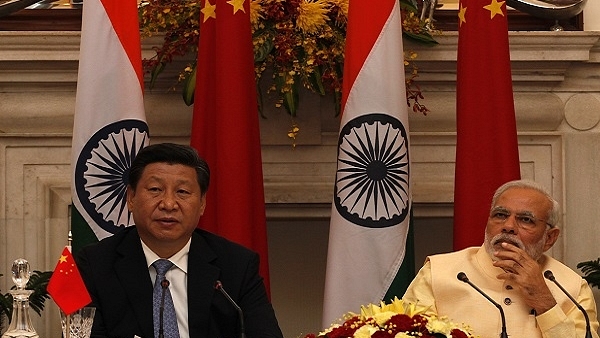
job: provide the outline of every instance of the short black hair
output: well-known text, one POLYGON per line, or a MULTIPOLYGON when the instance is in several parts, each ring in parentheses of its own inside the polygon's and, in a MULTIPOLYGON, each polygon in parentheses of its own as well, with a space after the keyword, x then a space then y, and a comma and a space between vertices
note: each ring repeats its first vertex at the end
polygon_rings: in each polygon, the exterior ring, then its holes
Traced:
POLYGON ((170 143, 159 143, 142 148, 133 161, 128 176, 128 185, 135 190, 146 166, 153 163, 158 163, 179 164, 191 167, 195 169, 202 195, 206 194, 209 185, 210 177, 210 171, 208 165, 205 160, 200 157, 195 149, 190 146, 170 143))

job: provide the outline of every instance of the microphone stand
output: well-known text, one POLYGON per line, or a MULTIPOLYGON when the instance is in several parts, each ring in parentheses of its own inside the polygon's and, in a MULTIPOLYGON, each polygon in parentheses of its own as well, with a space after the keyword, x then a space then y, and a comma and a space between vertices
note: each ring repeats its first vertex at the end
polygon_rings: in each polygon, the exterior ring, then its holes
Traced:
POLYGON ((549 280, 553 282, 576 306, 583 314, 586 322, 586 333, 585 338, 592 338, 589 317, 587 313, 583 308, 558 282, 551 271, 547 269, 544 273, 544 277, 549 280))
POLYGON ((239 328, 240 326, 240 338, 246 338, 245 331, 244 317, 243 312, 241 308, 231 297, 224 289, 222 284, 221 281, 217 280, 215 284, 214 288, 220 291, 223 295, 236 310, 237 310, 240 323, 239 328))
POLYGON ((508 333, 507 335, 505 316, 502 307, 496 302, 470 281, 464 272, 459 272, 457 276, 459 280, 468 284, 482 295, 496 307, 497 307, 500 312, 501 316, 502 328, 500 335, 500 338, 508 338, 508 333))
POLYGON ((161 298, 161 304, 159 310, 159 329, 158 338, 164 338, 164 310, 165 296, 166 290, 170 284, 170 283, 167 279, 163 279, 161 282, 162 291, 161 298))

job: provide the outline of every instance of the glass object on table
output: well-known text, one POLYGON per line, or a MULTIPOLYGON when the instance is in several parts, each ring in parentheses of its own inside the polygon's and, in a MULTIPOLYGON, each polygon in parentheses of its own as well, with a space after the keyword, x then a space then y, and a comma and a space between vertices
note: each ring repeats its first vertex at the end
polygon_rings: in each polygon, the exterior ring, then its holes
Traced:
POLYGON ((11 269, 12 275, 12 279, 16 286, 16 289, 10 291, 13 298, 13 308, 10 325, 7 330, 2 336, 2 338, 40 338, 33 327, 29 314, 29 296, 34 291, 25 289, 31 275, 29 263, 24 259, 18 259, 14 261, 11 269))
POLYGON ((62 310, 60 311, 63 336, 65 338, 90 338, 91 330, 96 309, 93 307, 84 307, 67 316, 62 310), (69 329, 67 333, 67 328, 69 329))

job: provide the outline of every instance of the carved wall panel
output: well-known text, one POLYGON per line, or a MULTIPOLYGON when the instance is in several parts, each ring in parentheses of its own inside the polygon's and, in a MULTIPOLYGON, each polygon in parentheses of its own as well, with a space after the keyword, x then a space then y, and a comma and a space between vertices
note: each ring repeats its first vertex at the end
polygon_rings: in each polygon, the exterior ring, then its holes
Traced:
MULTIPOLYGON (((58 254, 67 241, 68 206, 70 202, 70 150, 78 60, 78 32, 0 32, 0 222, 0 274, 0 290, 7 290, 12 283, 6 275, 13 260, 19 257, 28 259, 35 270, 50 270, 54 268, 58 254)), ((510 34, 516 112, 522 177, 534 179, 549 189, 563 206, 562 234, 551 254, 573 268, 578 262, 597 258, 600 233, 596 230, 600 217, 597 198, 600 193, 600 82, 600 32, 516 32, 510 34)), ((296 120, 301 129, 294 148, 286 133, 292 122, 289 115, 269 103, 261 124, 262 156, 268 220, 274 225, 274 250, 285 250, 287 241, 286 224, 326 224, 329 217, 336 163, 338 119, 333 115, 332 99, 308 94, 304 96, 296 120)), ((419 79, 430 113, 426 116, 410 113, 412 180, 415 217, 451 220, 454 183, 455 137, 455 95, 457 35, 451 32, 437 38, 441 45, 435 47, 405 46, 418 53, 419 79)), ((152 142, 188 142, 192 109, 183 104, 178 92, 167 91, 171 82, 165 80, 156 88, 146 91, 145 104, 152 142)), ((283 327, 293 327, 298 309, 285 304, 288 284, 285 274, 293 257, 283 251, 273 261, 272 271, 283 274, 272 279, 283 281, 271 289, 284 295, 273 299, 283 327)), ((58 315, 54 304, 50 304, 42 319, 32 316, 42 337, 58 335, 58 315)), ((157 41, 144 41, 144 52, 147 56, 157 41)), ((319 283, 315 283, 310 299, 319 299, 319 283)), ((310 303, 302 311, 319 311, 320 304, 310 303)), ((179 66, 175 65, 169 70, 175 74, 179 66)), ((320 236, 326 236, 326 231, 319 231, 320 236)))

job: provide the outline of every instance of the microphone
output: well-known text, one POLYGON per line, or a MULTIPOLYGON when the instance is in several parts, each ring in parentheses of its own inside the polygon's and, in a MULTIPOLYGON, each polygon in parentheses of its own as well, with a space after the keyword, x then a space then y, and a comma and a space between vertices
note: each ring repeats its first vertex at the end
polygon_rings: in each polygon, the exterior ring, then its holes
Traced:
POLYGON ((544 277, 549 280, 556 284, 559 288, 576 306, 583 314, 586 322, 586 333, 585 338, 592 338, 589 317, 587 313, 583 307, 560 285, 555 278, 551 270, 546 270, 544 273, 544 277))
POLYGON ((165 297, 166 289, 169 287, 170 283, 167 279, 163 279, 160 284, 162 288, 161 301, 160 307, 159 310, 159 330, 158 337, 160 338, 164 338, 164 311, 165 297))
POLYGON ((468 284, 482 295, 496 307, 500 311, 502 326, 502 330, 500 334, 500 338, 508 338, 508 333, 507 335, 505 316, 502 307, 496 302, 470 281, 464 272, 459 272, 457 275, 458 280, 459 280, 468 284))
POLYGON ((232 306, 237 310, 240 323, 239 327, 240 331, 240 338, 246 338, 245 332, 244 317, 243 312, 241 308, 230 296, 225 290, 222 285, 221 281, 217 280, 215 283, 214 288, 220 291, 225 297, 232 306))

